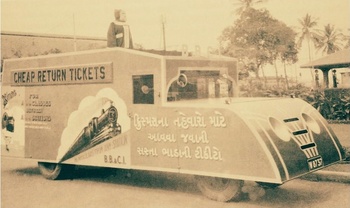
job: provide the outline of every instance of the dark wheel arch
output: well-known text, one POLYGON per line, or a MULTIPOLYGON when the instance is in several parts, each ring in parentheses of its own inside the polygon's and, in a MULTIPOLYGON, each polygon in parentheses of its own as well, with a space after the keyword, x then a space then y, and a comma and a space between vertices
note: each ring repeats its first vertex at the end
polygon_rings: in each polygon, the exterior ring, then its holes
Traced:
POLYGON ((74 167, 73 165, 69 165, 57 163, 42 162, 38 162, 38 166, 41 174, 44 178, 51 180, 65 179, 71 176, 72 176, 72 172, 74 171, 74 167))

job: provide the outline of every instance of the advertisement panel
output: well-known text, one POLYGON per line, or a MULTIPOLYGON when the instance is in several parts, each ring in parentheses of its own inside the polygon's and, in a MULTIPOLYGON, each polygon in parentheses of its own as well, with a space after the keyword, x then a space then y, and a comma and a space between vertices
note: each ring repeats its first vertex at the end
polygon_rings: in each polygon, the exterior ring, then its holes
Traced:
POLYGON ((3 155, 16 156, 20 157, 24 157, 25 135, 26 115, 26 111, 25 92, 24 88, 17 87, 13 88, 14 87, 2 86, 2 101, 1 110, 2 114, 1 135, 1 151, 3 155))

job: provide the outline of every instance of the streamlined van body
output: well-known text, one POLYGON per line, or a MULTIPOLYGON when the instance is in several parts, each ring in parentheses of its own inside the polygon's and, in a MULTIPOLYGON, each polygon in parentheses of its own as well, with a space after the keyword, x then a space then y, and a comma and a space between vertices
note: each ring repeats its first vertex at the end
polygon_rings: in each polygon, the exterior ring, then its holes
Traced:
MULTIPOLYGON (((280 185, 288 181, 338 162, 343 159, 344 153, 338 139, 325 120, 314 108, 300 99, 292 98, 239 98, 237 60, 229 58, 218 58, 178 56, 165 56, 121 48, 110 48, 97 50, 15 59, 5 60, 2 78, 2 155, 35 159, 39 161, 39 167, 45 177, 56 180, 65 164, 172 172, 190 174, 206 179, 200 184, 209 184, 210 179, 226 179, 228 185, 232 184, 240 190, 242 183, 233 181, 255 181, 261 183, 280 185)), ((228 199, 220 197, 214 199, 224 201, 228 199)), ((211 189, 204 185, 204 189, 211 189)))

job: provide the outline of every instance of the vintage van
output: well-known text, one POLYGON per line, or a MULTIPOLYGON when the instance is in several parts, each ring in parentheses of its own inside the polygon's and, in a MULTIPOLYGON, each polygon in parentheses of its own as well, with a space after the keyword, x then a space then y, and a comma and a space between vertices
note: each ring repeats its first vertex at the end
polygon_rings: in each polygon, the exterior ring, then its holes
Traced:
POLYGON ((205 195, 214 200, 227 201, 239 197, 247 182, 256 182, 263 185, 276 186, 343 160, 344 152, 336 136, 323 117, 311 106, 300 99, 292 98, 238 98, 238 76, 237 63, 235 59, 223 57, 167 56, 120 48, 108 48, 96 50, 5 60, 2 78, 2 134, 1 145, 2 155, 36 159, 43 176, 49 179, 56 179, 63 175, 66 168, 75 165, 109 167, 123 169, 148 170, 190 174, 196 176, 199 188, 205 195))

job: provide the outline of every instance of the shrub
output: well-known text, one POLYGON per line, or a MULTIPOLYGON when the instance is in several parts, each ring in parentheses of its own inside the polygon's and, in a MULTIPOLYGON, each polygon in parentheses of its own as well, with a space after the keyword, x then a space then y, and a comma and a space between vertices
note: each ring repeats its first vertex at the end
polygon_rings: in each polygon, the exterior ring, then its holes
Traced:
POLYGON ((349 120, 350 118, 350 96, 345 92, 350 92, 349 88, 347 91, 342 89, 327 89, 324 91, 316 91, 312 93, 304 99, 306 101, 316 108, 320 112, 323 117, 329 120, 349 120))
POLYGON ((287 89, 279 89, 275 87, 272 87, 264 89, 259 81, 255 80, 251 80, 244 85, 241 85, 241 96, 246 97, 293 97, 300 98, 307 102, 317 109, 324 118, 328 120, 332 123, 346 123, 350 122, 350 89, 345 89, 339 88, 333 89, 317 90, 313 90, 301 84, 298 84, 287 89))

